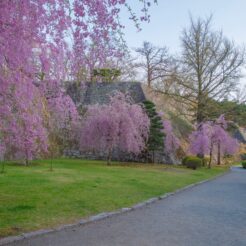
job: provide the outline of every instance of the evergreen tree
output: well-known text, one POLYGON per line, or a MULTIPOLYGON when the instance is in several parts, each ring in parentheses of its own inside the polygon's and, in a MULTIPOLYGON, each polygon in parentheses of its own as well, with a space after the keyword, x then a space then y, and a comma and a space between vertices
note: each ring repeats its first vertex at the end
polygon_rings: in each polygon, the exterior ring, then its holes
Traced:
POLYGON ((156 107, 154 103, 150 101, 147 100, 143 102, 143 104, 144 108, 150 120, 150 129, 149 136, 147 144, 146 154, 149 155, 151 154, 152 156, 151 161, 154 162, 155 156, 155 151, 162 150, 163 150, 164 144, 164 137, 165 135, 163 131, 163 123, 162 119, 158 113, 156 111, 156 107))

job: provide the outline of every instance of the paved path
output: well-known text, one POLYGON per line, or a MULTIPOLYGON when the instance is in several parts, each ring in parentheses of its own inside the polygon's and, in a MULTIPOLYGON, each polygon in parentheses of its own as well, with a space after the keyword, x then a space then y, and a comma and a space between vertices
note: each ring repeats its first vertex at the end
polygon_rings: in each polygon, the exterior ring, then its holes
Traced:
POLYGON ((246 170, 235 168, 232 172, 211 182, 205 183, 152 204, 147 207, 90 224, 83 226, 72 228, 23 241, 12 244, 10 245, 27 246, 128 246, 209 246, 246 246, 246 170))

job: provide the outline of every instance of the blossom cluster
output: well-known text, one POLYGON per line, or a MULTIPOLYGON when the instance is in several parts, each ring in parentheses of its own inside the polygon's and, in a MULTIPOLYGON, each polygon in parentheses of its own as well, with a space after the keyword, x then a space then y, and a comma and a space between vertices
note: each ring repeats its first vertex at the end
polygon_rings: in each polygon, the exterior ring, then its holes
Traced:
MULTIPOLYGON (((103 1, 95 0, 27 0, 23 1, 17 0, 0 1, 0 149, 6 156, 11 155, 15 158, 21 158, 30 159, 42 152, 47 152, 49 129, 47 129, 47 114, 54 118, 50 121, 54 124, 60 123, 59 127, 63 128, 68 118, 76 118, 76 109, 71 99, 60 91, 59 95, 48 99, 44 84, 58 83, 61 88, 60 81, 64 80, 72 73, 68 71, 69 67, 82 68, 87 61, 85 68, 90 67, 93 60, 105 61, 107 56, 115 57, 123 55, 115 49, 113 43, 114 33, 124 27, 117 21, 120 7, 126 5, 126 0, 107 0, 103 1), (90 54, 87 60, 85 54, 90 54)), ((145 0, 140 2, 146 4, 145 0)))
POLYGON ((223 114, 217 120, 213 122, 211 121, 204 122, 199 125, 196 131, 193 132, 190 137, 191 144, 190 145, 190 151, 192 154, 205 155, 209 155, 220 152, 221 156, 228 154, 232 155, 237 151, 239 146, 237 140, 234 138, 226 131, 227 127, 227 123, 223 114))
POLYGON ((112 97, 108 105, 93 105, 88 109, 83 122, 80 135, 80 146, 82 150, 91 150, 104 151, 110 154, 112 150, 117 148, 123 151, 139 154, 145 147, 148 136, 150 122, 148 117, 140 105, 132 103, 128 97, 123 94, 118 92, 115 96, 112 97))

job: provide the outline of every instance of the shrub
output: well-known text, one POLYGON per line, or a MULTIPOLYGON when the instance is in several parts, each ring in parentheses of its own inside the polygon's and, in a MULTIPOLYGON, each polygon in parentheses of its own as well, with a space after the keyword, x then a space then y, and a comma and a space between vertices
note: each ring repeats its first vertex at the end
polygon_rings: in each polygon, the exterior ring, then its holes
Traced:
POLYGON ((202 165, 204 166, 208 166, 208 164, 210 159, 208 157, 204 157, 202 160, 202 165))
POLYGON ((241 162, 243 168, 246 169, 246 160, 245 160, 241 162))
POLYGON ((239 156, 241 156, 241 160, 244 161, 246 160, 246 153, 244 153, 239 156))
POLYGON ((187 168, 192 168, 193 170, 197 169, 197 168, 202 166, 203 162, 203 160, 201 158, 197 157, 188 157, 185 162, 185 166, 187 166, 187 168))
POLYGON ((186 166, 186 163, 187 159, 188 159, 193 156, 185 156, 182 160, 182 165, 186 166))

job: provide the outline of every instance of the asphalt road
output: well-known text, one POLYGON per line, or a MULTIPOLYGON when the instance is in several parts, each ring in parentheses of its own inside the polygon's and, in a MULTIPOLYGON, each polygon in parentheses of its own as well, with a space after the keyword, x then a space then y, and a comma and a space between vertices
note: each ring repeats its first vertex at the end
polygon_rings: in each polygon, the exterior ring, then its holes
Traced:
POLYGON ((246 246, 246 170, 235 168, 232 172, 215 180, 192 188, 159 201, 146 207, 83 226, 76 227, 22 241, 16 242, 9 245, 22 246, 127 246, 213 246, 246 246))

